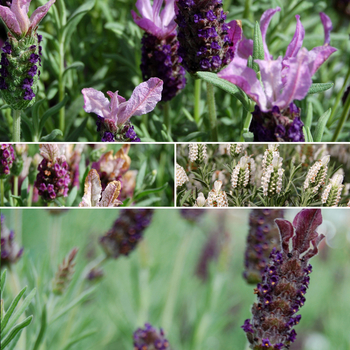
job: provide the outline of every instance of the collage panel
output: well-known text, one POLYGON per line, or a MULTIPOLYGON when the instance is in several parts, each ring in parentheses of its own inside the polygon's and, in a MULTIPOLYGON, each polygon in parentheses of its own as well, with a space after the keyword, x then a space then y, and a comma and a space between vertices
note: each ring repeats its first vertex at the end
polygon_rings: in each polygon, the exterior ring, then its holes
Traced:
POLYGON ((3 209, 1 219, 1 290, 2 306, 6 312, 1 342, 6 348, 20 350, 35 349, 114 350, 137 349, 228 350, 235 349, 346 350, 350 347, 347 323, 349 306, 349 217, 347 209, 225 209, 221 210, 165 209, 135 209, 99 210, 3 209))
POLYGON ((158 207, 174 207, 174 144, 116 144, 110 143, 88 144, 63 144, 45 143, 43 144, 0 144, 0 169, 1 207, 50 207, 54 208, 65 207, 117 207, 121 206, 158 207))
POLYGON ((176 145, 176 202, 178 207, 345 207, 350 206, 350 144, 317 144, 307 143, 303 144, 281 143, 267 144, 257 143, 218 144, 190 143, 176 145))

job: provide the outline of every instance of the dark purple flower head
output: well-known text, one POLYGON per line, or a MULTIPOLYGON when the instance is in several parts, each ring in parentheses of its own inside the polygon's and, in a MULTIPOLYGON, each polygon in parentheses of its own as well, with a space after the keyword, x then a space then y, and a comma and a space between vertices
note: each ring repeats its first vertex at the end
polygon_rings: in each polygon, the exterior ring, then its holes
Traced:
POLYGON ((199 71, 206 71, 217 72, 225 65, 229 63, 232 59, 238 43, 242 36, 242 30, 237 21, 232 21, 228 24, 224 23, 227 14, 223 11, 222 1, 212 0, 194 1, 176 0, 176 18, 175 20, 178 25, 179 54, 183 60, 183 66, 189 73, 193 74, 199 71))
POLYGON ((165 337, 164 332, 161 328, 158 332, 150 323, 146 323, 144 328, 140 328, 135 331, 133 335, 134 345, 134 350, 166 350, 171 348, 168 341, 165 337))
POLYGON ((5 178, 10 174, 10 170, 12 167, 13 163, 15 160, 15 153, 13 148, 11 144, 1 144, 0 147, 0 179, 4 179, 5 178))
POLYGON ((248 340, 253 350, 270 349, 288 349, 291 342, 295 341, 296 333, 293 328, 301 321, 301 315, 294 316, 305 303, 305 295, 309 281, 308 271, 312 271, 308 262, 318 251, 317 246, 324 237, 316 232, 317 227, 322 223, 321 209, 303 209, 294 219, 293 224, 283 219, 276 219, 275 221, 280 231, 281 239, 281 251, 273 250, 263 276, 264 286, 258 285, 255 290, 258 300, 252 307, 252 320, 245 323, 242 328, 246 330, 248 340), (291 242, 293 248, 289 248, 291 242), (248 324, 252 325, 250 330, 248 324))
POLYGON ((8 229, 5 223, 5 217, 1 214, 0 220, 1 220, 0 224, 1 230, 1 268, 7 265, 13 264, 17 262, 20 257, 21 257, 23 252, 23 248, 20 248, 14 238, 14 231, 8 229))
POLYGON ((153 209, 124 209, 120 211, 120 216, 115 222, 113 226, 105 235, 100 238, 100 242, 105 252, 108 257, 117 258, 122 255, 127 256, 133 250, 134 250, 138 242, 142 239, 144 231, 150 224, 153 216, 153 209))

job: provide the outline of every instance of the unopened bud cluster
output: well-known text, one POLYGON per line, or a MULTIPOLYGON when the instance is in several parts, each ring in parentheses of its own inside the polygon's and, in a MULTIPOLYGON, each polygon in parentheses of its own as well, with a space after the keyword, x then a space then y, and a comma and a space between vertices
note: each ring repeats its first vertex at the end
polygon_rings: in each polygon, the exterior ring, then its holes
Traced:
POLYGON ((1 144, 0 149, 0 179, 4 179, 5 178, 10 174, 10 170, 12 167, 13 163, 15 160, 15 153, 13 148, 12 145, 8 144, 1 144))
POLYGON ((170 349, 169 343, 165 336, 163 329, 160 329, 158 332, 150 323, 146 323, 144 328, 140 328, 135 331, 133 335, 134 345, 134 350, 166 350, 170 349))
POLYGON ((325 183, 325 181, 327 174, 328 169, 328 165, 330 158, 329 154, 328 156, 323 156, 320 160, 316 161, 313 165, 309 170, 304 183, 304 190, 310 189, 314 194, 318 193, 325 183))

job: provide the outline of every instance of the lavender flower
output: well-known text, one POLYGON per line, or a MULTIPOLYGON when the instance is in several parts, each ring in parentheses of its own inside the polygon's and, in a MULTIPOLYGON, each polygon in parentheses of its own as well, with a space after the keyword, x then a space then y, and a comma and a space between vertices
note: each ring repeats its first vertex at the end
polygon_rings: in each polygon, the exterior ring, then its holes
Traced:
POLYGON ((159 13, 162 6, 163 0, 154 1, 153 5, 150 4, 150 0, 137 0, 136 6, 142 17, 138 16, 133 10, 132 15, 135 22, 145 33, 141 41, 142 45, 141 70, 143 75, 143 79, 146 80, 152 77, 159 77, 164 83, 162 101, 169 101, 179 93, 186 86, 185 72, 184 68, 180 66, 182 59, 178 54, 179 43, 176 34, 176 24, 174 21, 175 14, 174 7, 174 0, 165 1, 164 9, 159 13))
POLYGON ((322 204, 329 207, 337 207, 340 201, 342 192, 344 187, 343 182, 344 176, 340 174, 336 173, 330 180, 330 182, 325 188, 322 194, 322 204))
POLYGON ((189 143, 189 158, 191 162, 198 162, 196 163, 202 164, 207 158, 207 149, 206 144, 198 143, 200 144, 195 143, 191 143, 190 145, 189 143))
POLYGON ((325 40, 323 46, 316 47, 309 51, 305 48, 301 48, 305 32, 300 20, 300 16, 296 15, 297 23, 296 31, 283 59, 281 55, 277 60, 273 60, 268 50, 265 39, 268 26, 273 15, 281 9, 277 8, 265 11, 261 18, 260 24, 265 54, 265 60, 255 60, 259 67, 264 90, 256 75, 255 71, 247 66, 247 60, 238 56, 224 69, 217 76, 227 80, 241 88, 256 104, 250 129, 254 134, 254 141, 286 141, 297 142, 305 140, 302 130, 303 124, 300 118, 300 110, 292 101, 304 99, 310 89, 312 82, 311 78, 320 67, 336 49, 330 46, 330 32, 332 28, 332 23, 329 17, 323 13, 320 14, 325 33, 325 40))
POLYGON ((52 291, 54 294, 61 295, 64 293, 68 286, 73 276, 75 271, 74 268, 75 264, 74 260, 78 251, 78 248, 73 248, 68 255, 64 258, 62 263, 59 267, 55 277, 52 283, 52 291))
POLYGON ((146 323, 143 329, 140 328, 135 331, 133 335, 134 345, 134 350, 162 350, 171 349, 168 341, 165 337, 164 331, 161 328, 159 332, 150 324, 146 323))
POLYGON ((324 237, 316 232, 317 227, 322 223, 321 209, 304 209, 296 215, 292 225, 288 220, 279 219, 275 220, 281 235, 281 250, 273 249, 270 255, 270 259, 264 271, 261 284, 258 284, 255 290, 259 301, 252 306, 252 319, 247 319, 242 327, 246 334, 252 350, 263 350, 288 349, 291 342, 295 341, 297 335, 293 327, 300 322, 301 315, 294 316, 305 303, 305 296, 310 280, 309 275, 313 269, 308 260, 319 252, 317 247, 324 237), (309 248, 311 243, 314 248, 309 248), (290 240, 292 244, 290 249, 290 240))
POLYGON ((13 148, 11 144, 1 144, 0 149, 0 179, 4 179, 5 178, 10 174, 10 170, 15 160, 15 153, 13 148))
POLYGON ((228 203, 227 196, 226 192, 221 189, 222 185, 222 181, 218 180, 214 182, 213 189, 208 193, 207 204, 208 207, 228 207, 228 203))
POLYGON ((40 72, 42 49, 40 43, 42 40, 42 36, 37 34, 37 29, 40 22, 46 14, 55 0, 51 0, 44 5, 36 9, 28 19, 27 14, 31 0, 13 0, 9 7, 0 5, 0 17, 8 29, 8 39, 2 49, 3 53, 1 55, 0 84, 1 94, 6 103, 16 110, 22 110, 34 104, 40 72))
POLYGON ((127 256, 133 250, 134 250, 138 242, 142 239, 144 231, 150 224, 153 216, 153 209, 121 209, 119 218, 115 222, 113 226, 105 235, 100 238, 100 242, 105 252, 108 257, 117 258, 122 255, 127 256))
POLYGON ((188 221, 192 223, 196 223, 201 220, 202 217, 205 212, 205 209, 184 209, 184 208, 180 210, 181 217, 188 221))
POLYGON ((15 235, 13 230, 9 230, 5 224, 5 217, 1 214, 0 220, 1 232, 1 267, 12 264, 16 263, 21 256, 23 252, 23 248, 20 248, 15 240, 15 235))
POLYGON ((70 183, 70 175, 65 156, 60 155, 60 150, 56 144, 44 144, 40 146, 40 153, 43 157, 43 158, 38 167, 39 174, 38 172, 34 185, 38 190, 39 195, 46 201, 51 201, 61 196, 66 197, 68 196, 68 186, 70 183))
POLYGON ((283 209, 255 209, 250 212, 249 221, 249 233, 247 239, 247 245, 245 255, 245 269, 243 276, 247 281, 249 283, 254 284, 261 282, 263 273, 267 264, 269 256, 273 248, 276 248, 280 246, 280 237, 278 228, 275 223, 275 218, 283 218, 283 209))
POLYGON ((103 93, 92 88, 83 88, 82 93, 85 101, 84 110, 88 113, 95 113, 98 117, 97 126, 97 130, 101 135, 101 141, 106 142, 121 141, 138 142, 140 141, 135 132, 129 120, 132 116, 145 114, 153 110, 158 102, 161 100, 161 94, 163 87, 163 81, 157 78, 152 78, 147 81, 142 83, 135 88, 128 102, 122 96, 118 95, 118 91, 114 92, 108 91, 107 93, 111 99, 110 101, 105 97, 103 93))
POLYGON ((242 34, 242 30, 237 21, 231 21, 228 25, 224 22, 227 14, 223 11, 222 0, 176 0, 176 17, 175 21, 178 25, 178 39, 180 44, 179 53, 183 60, 183 66, 189 73, 193 74, 199 71, 206 71, 217 72, 232 60, 238 42, 241 38, 242 34))
POLYGON ((189 181, 189 179, 183 167, 182 167, 178 164, 176 164, 176 187, 180 187, 184 185, 185 183, 189 181))

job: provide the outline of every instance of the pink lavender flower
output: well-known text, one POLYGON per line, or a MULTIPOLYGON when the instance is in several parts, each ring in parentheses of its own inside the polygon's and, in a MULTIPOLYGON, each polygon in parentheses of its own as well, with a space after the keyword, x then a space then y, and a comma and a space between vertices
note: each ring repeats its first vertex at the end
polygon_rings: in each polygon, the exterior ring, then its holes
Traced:
POLYGON ((119 218, 115 222, 113 226, 105 235, 100 238, 100 242, 105 252, 108 257, 117 258, 123 255, 128 256, 132 250, 134 250, 138 242, 142 239, 145 229, 150 225, 153 215, 153 209, 121 209, 119 218))
POLYGON ((0 179, 4 179, 5 178, 10 174, 10 170, 15 160, 15 153, 13 148, 12 145, 8 144, 1 144, 0 149, 0 179))
POLYGON ((11 264, 16 263, 21 256, 23 252, 23 248, 20 248, 15 240, 15 235, 13 230, 9 230, 5 224, 5 216, 1 215, 0 221, 1 231, 1 267, 11 264))
POLYGON ((71 183, 69 169, 65 156, 60 154, 60 150, 57 144, 44 144, 40 146, 40 153, 43 158, 38 167, 39 174, 38 172, 34 185, 38 190, 39 195, 46 201, 51 201, 61 196, 66 197, 68 196, 68 185, 71 183))
POLYGON ((163 87, 163 81, 157 78, 152 78, 147 81, 142 83, 135 88, 128 102, 123 97, 119 95, 117 90, 115 93, 108 91, 107 93, 111 100, 109 101, 103 93, 92 88, 85 88, 81 91, 84 97, 84 110, 88 113, 94 113, 98 116, 97 126, 97 130, 101 135, 101 141, 106 142, 121 141, 138 142, 140 141, 135 132, 133 127, 129 121, 132 116, 140 115, 148 113, 154 109, 156 105, 161 99, 161 95, 163 87))
MULTIPOLYGON (((250 129, 254 134, 254 141, 304 141, 304 136, 302 130, 303 124, 300 118, 300 110, 292 101, 305 99, 312 83, 312 77, 318 69, 336 49, 330 46, 330 32, 332 28, 332 23, 329 17, 323 13, 320 14, 325 33, 325 40, 323 45, 314 48, 310 51, 302 47, 305 31, 300 21, 300 15, 296 16, 297 22, 296 31, 292 40, 288 46, 285 56, 274 60, 270 54, 266 42, 266 32, 271 19, 276 12, 280 11, 279 7, 265 11, 261 18, 260 24, 265 55, 265 60, 255 60, 260 69, 261 78, 264 88, 257 77, 255 71, 247 66, 247 59, 238 56, 224 69, 217 76, 227 80, 241 88, 256 104, 250 129)), ((250 46, 248 42, 248 50, 250 46)))
POLYGON ((242 35, 242 30, 238 22, 232 21, 226 25, 225 21, 227 13, 223 11, 222 0, 176 0, 176 17, 175 21, 178 25, 178 39, 180 44, 179 53, 183 60, 183 66, 188 72, 192 74, 198 71, 206 71, 217 72, 232 60, 237 45, 242 35))
POLYGON ((164 331, 161 328, 158 332, 151 324, 147 323, 143 329, 140 328, 135 331, 133 336, 134 344, 134 350, 166 350, 171 348, 168 341, 165 337, 164 331))
POLYGON ((182 59, 178 54, 179 43, 177 39, 176 30, 176 24, 174 21, 175 14, 174 7, 174 0, 166 0, 163 10, 161 11, 163 0, 154 1, 152 7, 149 0, 137 0, 136 5, 141 17, 131 10, 135 23, 145 31, 141 42, 142 44, 141 70, 143 75, 143 79, 146 80, 152 77, 157 77, 164 81, 164 86, 162 96, 162 101, 166 101, 170 100, 178 94, 186 85, 185 72, 184 68, 180 66, 182 59))
POLYGON ((301 315, 294 316, 305 303, 305 296, 310 280, 309 275, 312 271, 312 267, 309 263, 309 259, 318 253, 318 245, 325 236, 316 232, 317 227, 322 223, 321 209, 304 209, 293 219, 293 224, 286 220, 280 219, 275 220, 281 235, 281 243, 280 250, 273 249, 263 275, 261 284, 258 284, 255 290, 258 300, 252 307, 252 319, 247 319, 242 327, 246 334, 252 350, 263 350, 288 349, 291 342, 295 341, 297 335, 293 327, 301 321, 301 315))
POLYGON ((0 85, 3 99, 15 110, 21 110, 32 105, 37 89, 37 84, 40 74, 39 66, 41 66, 42 47, 39 45, 42 40, 42 36, 37 34, 37 29, 40 22, 47 13, 55 0, 51 0, 44 5, 36 9, 29 19, 27 14, 31 0, 13 0, 9 7, 0 5, 0 17, 4 23, 8 30, 8 39, 2 49, 3 53, 1 54, 0 85))

